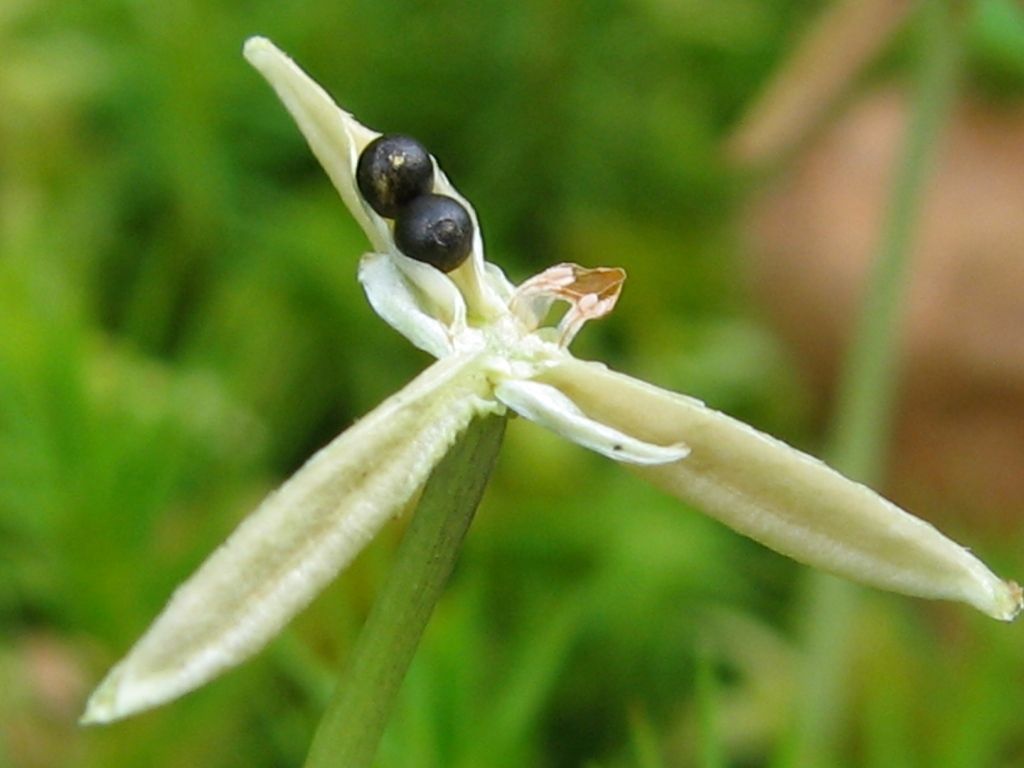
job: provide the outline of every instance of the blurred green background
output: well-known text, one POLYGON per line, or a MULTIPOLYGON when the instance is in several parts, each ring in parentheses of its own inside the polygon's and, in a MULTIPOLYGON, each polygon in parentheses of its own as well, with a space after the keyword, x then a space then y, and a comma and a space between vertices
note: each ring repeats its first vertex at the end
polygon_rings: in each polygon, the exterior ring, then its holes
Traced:
MULTIPOLYGON (((0 3, 0 669, 0 767, 299 766, 327 697, 387 567, 402 526, 394 525, 264 653, 237 671, 169 706, 110 727, 81 730, 75 723, 88 691, 148 625, 174 588, 259 500, 317 448, 412 377, 429 362, 372 314, 353 276, 365 242, 271 90, 240 58, 242 40, 257 32, 273 39, 366 124, 420 137, 481 215, 489 257, 517 281, 559 261, 624 267, 631 276, 615 314, 583 332, 574 351, 692 395, 811 451, 821 451, 829 398, 800 374, 799 350, 782 344, 754 305, 743 222, 752 198, 788 162, 784 153, 757 173, 727 161, 726 140, 826 4, 809 0, 671 0, 366 2, 257 3, 4 0, 0 3)), ((515 422, 455 575, 425 638, 380 751, 380 766, 781 766, 791 764, 803 691, 820 671, 804 649, 815 606, 806 597, 807 571, 664 497, 616 466, 524 422, 515 422)), ((864 592, 830 661, 844 668, 831 698, 821 766, 1024 766, 1024 632, 953 607, 864 592)), ((987 2, 964 13, 964 91, 1003 108, 1019 99, 1024 68, 1024 24, 1013 3, 987 2)), ((1006 574, 1024 574, 1019 515, 994 532, 951 507, 941 512, 943 525, 1006 574)), ((901 83, 914 50, 901 30, 863 74, 863 80, 901 83)))

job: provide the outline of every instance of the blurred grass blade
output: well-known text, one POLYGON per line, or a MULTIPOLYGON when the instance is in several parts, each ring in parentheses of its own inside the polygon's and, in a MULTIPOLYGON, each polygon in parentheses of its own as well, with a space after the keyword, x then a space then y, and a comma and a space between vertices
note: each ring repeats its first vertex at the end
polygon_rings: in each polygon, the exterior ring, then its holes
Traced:
POLYGON ((662 757, 657 733, 647 714, 642 709, 634 708, 629 715, 629 731, 634 763, 639 768, 665 768, 665 763, 662 757))
POLYGON ((708 642, 704 641, 698 644, 696 659, 696 700, 700 738, 699 752, 701 768, 725 768, 726 764, 721 737, 718 706, 718 682, 716 678, 713 652, 708 642))
MULTIPOLYGON (((952 103, 957 78, 958 44, 954 14, 949 0, 929 0, 922 5, 917 43, 918 64, 914 105, 901 158, 895 174, 887 218, 841 383, 830 455, 838 468, 864 482, 877 483, 882 477, 898 374, 897 359, 901 313, 913 240, 938 147, 940 131, 952 103)), ((855 594, 851 587, 817 574, 810 576, 807 604, 806 652, 807 660, 796 731, 789 747, 792 765, 828 763, 842 716, 848 648, 846 642, 855 613, 855 594)))
POLYGON ((807 136, 839 98, 848 91, 852 82, 902 28, 917 4, 914 0, 840 0, 828 6, 769 84, 727 144, 727 151, 734 161, 748 167, 758 168, 787 155, 807 136))

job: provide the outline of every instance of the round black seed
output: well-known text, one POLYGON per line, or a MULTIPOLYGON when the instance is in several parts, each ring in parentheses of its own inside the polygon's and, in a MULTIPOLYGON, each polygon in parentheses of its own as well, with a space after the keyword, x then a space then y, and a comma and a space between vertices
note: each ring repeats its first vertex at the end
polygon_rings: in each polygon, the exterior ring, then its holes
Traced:
POLYGON ((395 221, 394 237, 399 250, 408 257, 427 263, 445 272, 453 270, 465 260, 471 251, 473 236, 473 224, 468 212, 459 202, 450 197, 434 194, 424 194, 414 199, 400 211, 395 221))
POLYGON ((434 171, 429 153, 419 142, 408 136, 396 134, 387 134, 379 137, 366 146, 359 158, 356 171, 356 179, 359 190, 366 201, 377 213, 386 218, 395 218, 402 206, 418 196, 431 191, 434 171))

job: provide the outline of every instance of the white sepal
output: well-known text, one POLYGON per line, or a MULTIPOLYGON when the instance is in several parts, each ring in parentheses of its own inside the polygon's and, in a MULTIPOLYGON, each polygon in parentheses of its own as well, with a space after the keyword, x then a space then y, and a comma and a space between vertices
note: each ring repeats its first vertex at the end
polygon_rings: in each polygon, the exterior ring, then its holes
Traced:
POLYGON ((238 527, 230 537, 173 596, 166 608, 125 658, 114 667, 90 699, 82 722, 107 722, 156 706, 195 688, 256 653, 364 547, 387 520, 400 513, 456 439, 476 415, 501 407, 486 398, 491 389, 477 357, 454 356, 440 360, 319 452, 238 527))
POLYGON ((653 465, 675 462, 686 457, 689 452, 688 447, 677 441, 669 445, 659 445, 643 441, 588 417, 564 394, 554 387, 528 380, 508 379, 496 386, 495 394, 500 401, 517 413, 584 447, 623 463, 653 465))
POLYGON ((364 230, 375 251, 388 252, 394 248, 387 224, 361 199, 355 181, 355 168, 362 149, 381 134, 364 126, 335 104, 331 97, 291 59, 266 38, 253 36, 247 40, 244 47, 245 58, 271 85, 295 121, 310 147, 353 216, 364 230))
POLYGON ((668 443, 684 440, 693 450, 686 460, 662 466, 637 468, 638 474, 731 527, 792 558, 868 585, 916 596, 964 601, 996 619, 1010 620, 1023 608, 1020 586, 997 578, 981 561, 927 523, 907 513, 863 485, 847 479, 818 460, 694 400, 612 371, 601 365, 567 357, 541 373, 538 378, 560 389, 592 419, 599 420, 652 443, 668 443))
MULTIPOLYGON (((395 259, 385 254, 367 253, 360 259, 358 278, 373 309, 380 317, 417 347, 439 359, 454 352, 450 331, 435 316, 434 312, 425 309, 423 305, 425 298, 422 293, 413 290, 406 275, 399 268, 395 259)), ((461 313, 464 324, 465 307, 462 303, 461 313)), ((461 298, 452 286, 460 303, 461 298)))
POLYGON ((466 303, 461 293, 449 276, 430 265, 407 257, 397 252, 392 258, 396 267, 422 296, 422 302, 430 314, 446 326, 453 334, 464 330, 466 323, 466 303))
POLYGON ((484 276, 491 288, 506 305, 510 302, 514 294, 515 287, 507 277, 502 269, 494 263, 485 261, 484 264, 484 276))

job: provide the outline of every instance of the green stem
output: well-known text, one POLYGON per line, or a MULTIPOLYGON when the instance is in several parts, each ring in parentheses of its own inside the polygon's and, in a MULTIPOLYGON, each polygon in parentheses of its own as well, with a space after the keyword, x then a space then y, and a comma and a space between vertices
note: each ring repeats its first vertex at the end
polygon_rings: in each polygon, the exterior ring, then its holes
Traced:
MULTIPOLYGON (((846 475, 876 486, 883 478, 892 413, 897 387, 902 308, 912 246, 937 149, 938 140, 955 91, 957 60, 956 26, 949 0, 927 0, 921 9, 915 99, 901 158, 896 171, 879 250, 870 275, 860 317, 841 379, 830 454, 831 463, 846 475)), ((858 590, 851 584, 817 572, 810 579, 807 612, 809 619, 804 638, 806 656, 797 729, 788 762, 794 765, 832 765, 831 752, 842 717, 842 704, 858 590)))
POLYGON ((317 729, 306 763, 306 768, 361 768, 370 766, 400 688, 421 637, 453 567, 462 542, 476 510, 495 461, 504 431, 504 417, 487 417, 474 422, 435 469, 428 482, 396 554, 396 560, 364 626, 338 686, 317 729))

